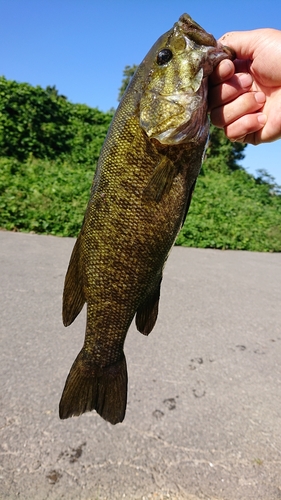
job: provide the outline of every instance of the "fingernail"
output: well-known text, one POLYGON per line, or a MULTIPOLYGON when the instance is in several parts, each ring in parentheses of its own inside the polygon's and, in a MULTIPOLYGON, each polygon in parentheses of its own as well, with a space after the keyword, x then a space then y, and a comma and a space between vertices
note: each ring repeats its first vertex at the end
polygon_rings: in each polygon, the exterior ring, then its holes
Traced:
POLYGON ((255 93, 255 99, 258 104, 263 104, 265 101, 266 100, 265 96, 266 95, 262 92, 259 91, 255 93))
POLYGON ((233 64, 230 60, 226 59, 227 60, 223 60, 220 64, 220 75, 222 79, 228 78, 230 74, 233 73, 233 64))
POLYGON ((242 73, 239 77, 239 81, 242 88, 247 88, 251 86, 253 81, 252 76, 248 73, 242 73))
POLYGON ((259 114, 257 117, 258 122, 262 125, 264 125, 266 123, 267 119, 267 115, 263 114, 259 114))

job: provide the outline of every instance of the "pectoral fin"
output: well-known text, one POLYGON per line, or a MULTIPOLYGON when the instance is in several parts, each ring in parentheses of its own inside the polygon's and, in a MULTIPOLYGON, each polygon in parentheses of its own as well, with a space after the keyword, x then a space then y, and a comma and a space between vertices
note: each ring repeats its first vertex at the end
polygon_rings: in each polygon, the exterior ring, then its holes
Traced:
POLYGON ((156 167, 148 184, 145 188, 143 194, 143 198, 147 201, 153 201, 160 202, 163 196, 170 191, 172 184, 176 174, 176 170, 174 165, 167 157, 163 157, 160 162, 156 167))
POLYGON ((82 309, 84 304, 86 301, 83 290, 83 282, 81 269, 80 256, 80 248, 81 240, 79 236, 74 246, 68 268, 65 279, 63 297, 63 324, 68 327, 75 319, 82 309))
POLYGON ((136 319, 136 327, 142 334, 147 335, 151 332, 156 322, 158 313, 158 308, 160 296, 160 290, 162 277, 158 284, 153 293, 149 295, 137 310, 136 319))

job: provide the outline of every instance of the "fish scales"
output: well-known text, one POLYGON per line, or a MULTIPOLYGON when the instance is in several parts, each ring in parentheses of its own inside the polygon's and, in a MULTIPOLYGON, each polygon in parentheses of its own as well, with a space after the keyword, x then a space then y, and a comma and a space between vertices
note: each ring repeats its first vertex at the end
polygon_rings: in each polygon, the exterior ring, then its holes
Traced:
POLYGON ((87 319, 84 345, 73 364, 66 381, 60 404, 60 418, 66 418, 95 409, 104 419, 114 424, 124 420, 127 397, 127 370, 123 348, 128 329, 135 315, 137 329, 147 336, 153 328, 157 318, 163 269, 170 250, 186 216, 194 187, 200 169, 208 135, 209 125, 207 115, 207 76, 221 59, 234 57, 229 49, 220 45, 185 13, 168 33, 163 35, 151 49, 137 70, 116 112, 102 148, 83 225, 74 247, 65 279, 63 299, 63 321, 66 326, 72 323, 87 302, 87 319))

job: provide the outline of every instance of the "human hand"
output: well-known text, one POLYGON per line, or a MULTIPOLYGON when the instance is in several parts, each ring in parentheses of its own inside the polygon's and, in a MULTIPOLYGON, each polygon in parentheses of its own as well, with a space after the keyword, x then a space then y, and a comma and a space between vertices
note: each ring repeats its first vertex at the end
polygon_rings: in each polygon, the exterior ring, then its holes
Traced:
POLYGON ((226 135, 230 140, 253 144, 255 145, 266 142, 270 142, 281 138, 281 31, 270 29, 259 29, 251 31, 226 33, 220 40, 220 42, 234 49, 237 57, 236 61, 225 60, 220 63, 209 78, 209 108, 212 124, 224 129, 226 135))

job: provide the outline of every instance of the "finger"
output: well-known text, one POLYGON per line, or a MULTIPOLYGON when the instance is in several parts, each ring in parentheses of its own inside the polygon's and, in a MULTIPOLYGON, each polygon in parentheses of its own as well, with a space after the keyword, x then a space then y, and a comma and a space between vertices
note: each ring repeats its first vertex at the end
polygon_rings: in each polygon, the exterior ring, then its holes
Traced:
POLYGON ((239 142, 252 144, 256 145, 259 141, 258 137, 261 135, 257 134, 264 126, 266 122, 267 118, 263 113, 252 113, 254 114, 245 115, 239 119, 224 128, 225 134, 231 141, 235 142, 239 142))
POLYGON ((253 113, 261 109, 265 102, 265 96, 263 92, 248 92, 241 95, 226 105, 215 108, 211 111, 211 120, 213 124, 219 127, 224 127, 229 125, 233 122, 237 120, 241 117, 248 114, 253 113))
POLYGON ((252 76, 248 73, 244 73, 240 74, 235 74, 225 83, 210 88, 208 97, 209 101, 209 109, 211 109, 224 105, 233 100, 243 93, 249 91, 252 85, 253 81, 252 76))
POLYGON ((251 64, 251 60, 250 59, 244 60, 240 59, 236 59, 234 62, 235 70, 236 73, 250 73, 251 64))
POLYGON ((255 30, 251 31, 237 31, 229 32, 223 35, 219 40, 223 44, 228 46, 234 50, 238 59, 252 59, 256 48, 260 43, 260 34, 259 30, 255 30))
POLYGON ((209 83, 212 85, 216 85, 222 82, 231 78, 235 71, 235 67, 231 60, 226 59, 226 60, 221 61, 211 74, 209 78, 209 83))

